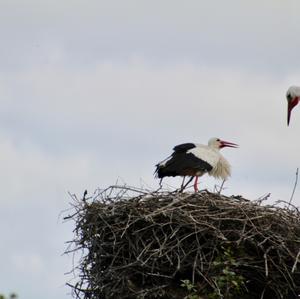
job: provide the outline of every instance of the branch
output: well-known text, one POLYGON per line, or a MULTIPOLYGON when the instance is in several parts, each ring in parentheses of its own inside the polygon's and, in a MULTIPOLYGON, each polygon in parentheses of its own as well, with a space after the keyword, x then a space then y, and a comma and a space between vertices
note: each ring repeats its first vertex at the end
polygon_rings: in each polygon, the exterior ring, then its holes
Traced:
POLYGON ((289 204, 291 204, 293 198, 296 188, 298 180, 299 167, 298 169, 297 167, 296 173, 296 177, 294 186, 292 194, 290 199, 289 204))

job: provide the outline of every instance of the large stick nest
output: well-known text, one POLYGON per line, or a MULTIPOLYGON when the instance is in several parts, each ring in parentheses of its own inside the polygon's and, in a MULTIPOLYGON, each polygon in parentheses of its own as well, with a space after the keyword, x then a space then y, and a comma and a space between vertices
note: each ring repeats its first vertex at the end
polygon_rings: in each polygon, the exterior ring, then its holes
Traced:
POLYGON ((300 291, 300 212, 295 206, 281 204, 266 205, 264 200, 250 201, 238 196, 229 197, 205 191, 194 193, 151 192, 119 186, 114 186, 100 192, 89 200, 80 200, 73 196, 75 213, 66 217, 75 222, 75 236, 67 252, 81 252, 81 258, 75 267, 76 281, 70 284, 75 298, 107 299, 112 298, 189 298, 296 298, 300 291))

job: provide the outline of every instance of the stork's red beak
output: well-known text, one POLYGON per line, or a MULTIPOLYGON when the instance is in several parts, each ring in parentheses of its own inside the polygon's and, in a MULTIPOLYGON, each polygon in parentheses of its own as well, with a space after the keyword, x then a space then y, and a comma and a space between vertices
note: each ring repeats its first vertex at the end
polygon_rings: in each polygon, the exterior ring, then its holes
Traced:
POLYGON ((290 100, 288 100, 288 104, 287 119, 287 125, 289 125, 290 121, 291 113, 292 109, 299 103, 299 97, 296 97, 290 100))
POLYGON ((237 148, 238 146, 237 144, 230 142, 221 140, 221 142, 220 140, 221 146, 219 147, 223 148, 224 147, 228 147, 237 148))
POLYGON ((293 110, 292 101, 288 101, 288 105, 287 118, 287 125, 289 126, 291 114, 292 108, 293 110))

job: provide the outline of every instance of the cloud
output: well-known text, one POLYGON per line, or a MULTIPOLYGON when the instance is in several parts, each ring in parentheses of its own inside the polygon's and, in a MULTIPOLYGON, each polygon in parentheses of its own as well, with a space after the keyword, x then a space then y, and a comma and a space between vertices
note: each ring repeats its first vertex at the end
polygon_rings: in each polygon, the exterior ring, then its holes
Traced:
POLYGON ((20 253, 13 253, 11 257, 12 267, 16 268, 16 270, 24 274, 29 275, 33 275, 35 276, 40 274, 44 267, 42 259, 38 254, 29 253, 27 254, 23 252, 18 252, 20 253))
POLYGON ((298 54, 300 30, 298 24, 299 1, 289 0, 284 2, 276 1, 251 1, 251 3, 241 3, 236 0, 232 0, 222 3, 191 1, 185 6, 179 1, 152 2, 132 0, 123 2, 90 1, 88 6, 82 1, 64 2, 30 0, 24 5, 17 1, 5 1, 0 13, 0 32, 4 39, 0 52, 2 69, 9 70, 29 67, 33 64, 48 65, 54 59, 64 56, 64 61, 70 67, 79 66, 83 68, 107 61, 129 62, 134 56, 142 57, 156 65, 174 64, 186 61, 198 65, 243 69, 277 74, 278 77, 299 69, 298 54))

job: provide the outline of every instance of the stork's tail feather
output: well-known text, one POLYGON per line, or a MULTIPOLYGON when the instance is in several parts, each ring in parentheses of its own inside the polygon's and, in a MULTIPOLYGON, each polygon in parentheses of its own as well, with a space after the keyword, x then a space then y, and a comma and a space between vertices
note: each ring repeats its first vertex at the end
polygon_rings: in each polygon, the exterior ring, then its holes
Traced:
POLYGON ((156 169, 154 173, 156 178, 160 178, 161 179, 167 176, 171 176, 173 177, 179 175, 178 173, 169 167, 161 164, 157 164, 159 165, 156 165, 156 169))
POLYGON ((154 174, 155 178, 159 178, 161 179, 165 177, 166 176, 168 176, 166 164, 166 162, 172 157, 170 156, 168 157, 154 166, 157 168, 155 169, 154 174))
POLYGON ((163 172, 163 170, 164 166, 159 163, 160 164, 157 164, 155 165, 156 169, 155 168, 154 174, 155 178, 163 179, 162 178, 164 177, 163 172))

